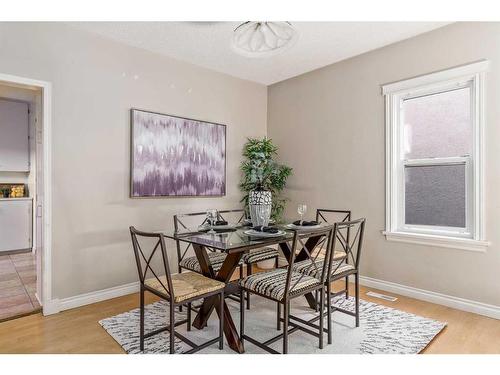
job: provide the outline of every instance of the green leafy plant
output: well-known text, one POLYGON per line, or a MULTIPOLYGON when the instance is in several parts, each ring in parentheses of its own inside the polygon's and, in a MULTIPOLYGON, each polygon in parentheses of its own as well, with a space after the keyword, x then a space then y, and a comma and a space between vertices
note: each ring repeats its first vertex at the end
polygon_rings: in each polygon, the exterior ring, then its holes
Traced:
POLYGON ((245 159, 241 164, 242 178, 239 187, 245 194, 242 200, 248 209, 248 200, 249 192, 253 190, 264 190, 271 191, 273 196, 272 205, 271 218, 278 222, 281 220, 285 208, 286 198, 282 197, 281 193, 285 186, 287 179, 292 173, 292 168, 285 165, 279 164, 274 160, 278 150, 277 146, 273 144, 272 140, 265 137, 261 139, 249 138, 243 149, 243 155, 245 159))

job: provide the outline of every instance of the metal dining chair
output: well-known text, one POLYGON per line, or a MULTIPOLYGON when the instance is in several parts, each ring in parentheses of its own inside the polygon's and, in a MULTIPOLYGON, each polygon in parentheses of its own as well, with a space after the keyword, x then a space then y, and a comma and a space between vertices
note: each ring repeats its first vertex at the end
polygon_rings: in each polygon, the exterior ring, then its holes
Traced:
MULTIPOLYGON (((317 229, 306 229, 293 232, 293 238, 291 242, 289 264, 293 266, 297 251, 305 250, 308 257, 304 262, 308 262, 310 269, 318 269, 317 258, 320 252, 315 252, 316 248, 326 246, 326 256, 321 259, 323 272, 317 278, 295 271, 292 266, 258 273, 248 276, 240 280, 241 296, 246 292, 257 295, 277 303, 277 329, 281 330, 281 322, 283 322, 283 333, 276 336, 264 342, 260 342, 245 334, 245 311, 243 298, 240 302, 240 335, 241 341, 247 340, 253 344, 273 354, 279 353, 268 345, 283 339, 283 354, 288 353, 288 335, 297 330, 301 330, 314 336, 319 339, 319 347, 323 349, 323 334, 324 308, 320 308, 317 316, 307 321, 292 315, 290 311, 290 300, 318 290, 322 291, 326 281, 326 271, 331 260, 331 246, 333 234, 333 226, 324 226, 317 229), (314 248, 307 249, 306 240, 314 236, 316 239, 314 248), (319 319, 318 332, 311 331, 310 326, 319 319), (281 315, 281 308, 283 304, 283 319, 281 315)), ((325 293, 320 293, 320 306, 324 306, 325 293)))
POLYGON ((192 347, 186 354, 193 353, 219 342, 219 350, 223 349, 224 292, 225 284, 221 282, 193 272, 171 274, 165 242, 163 234, 143 232, 138 230, 131 226, 130 230, 134 253, 137 266, 140 284, 140 350, 144 352, 144 340, 152 336, 169 330, 169 348, 170 354, 175 354, 175 336, 192 347), (186 337, 175 331, 175 327, 187 323, 187 330, 191 331, 191 310, 190 306, 192 302, 201 298, 218 295, 220 301, 219 310, 219 336, 199 345, 194 343, 186 337), (158 296, 169 303, 169 325, 147 333, 144 332, 145 309, 144 295, 146 291, 158 296), (188 304, 187 313, 187 319, 175 323, 175 307, 188 304), (145 251, 143 243, 153 250, 145 251), (163 265, 155 268, 156 263, 163 265))
MULTIPOLYGON (((351 210, 327 209, 316 209, 316 222, 324 222, 332 225, 337 222, 345 222, 351 220, 351 210)), ((344 294, 347 299, 349 295, 349 276, 346 276, 344 289, 339 290, 333 293, 334 296, 344 294)), ((341 247, 342 248, 334 248, 334 258, 339 260, 345 257, 346 255, 345 249, 341 247)), ((318 301, 320 295, 316 294, 316 301, 318 301)), ((349 233, 346 234, 349 236, 349 233)))
POLYGON ((366 220, 364 217, 356 220, 338 223, 335 224, 332 248, 335 248, 335 243, 339 241, 346 252, 347 256, 342 260, 331 263, 328 275, 328 280, 326 284, 327 301, 328 337, 328 343, 332 343, 332 338, 333 328, 331 322, 332 309, 331 298, 332 296, 331 285, 334 281, 354 275, 355 279, 355 313, 338 307, 333 307, 335 311, 338 311, 355 317, 355 326, 359 328, 359 269, 361 253, 364 236, 364 231, 366 220))
MULTIPOLYGON (((257 262, 274 259, 276 269, 278 266, 278 260, 279 254, 278 250, 270 247, 262 247, 264 248, 254 249, 243 255, 239 267, 240 279, 244 277, 243 267, 246 265, 247 275, 251 275, 253 266, 257 262)), ((206 213, 202 212, 191 213, 174 215, 174 227, 175 233, 190 232, 196 231, 199 226, 207 223, 206 213)), ((191 244, 186 245, 184 248, 180 241, 176 241, 177 254, 179 259, 178 268, 179 274, 184 269, 199 273, 201 273, 201 268, 196 256, 186 256, 191 244)), ((224 210, 218 211, 218 219, 221 220, 243 225, 246 215, 245 209, 233 209, 231 210, 224 210)), ((208 255, 214 271, 217 273, 220 269, 227 255, 208 247, 209 252, 208 255)), ((246 294, 247 309, 250 309, 250 295, 246 294)), ((232 295, 230 299, 235 299, 232 295)))
MULTIPOLYGON (((178 214, 173 216, 174 224, 174 230, 176 234, 181 234, 199 231, 199 227, 207 223, 206 212, 193 212, 195 213, 178 214)), ((181 273, 183 269, 199 273, 203 272, 202 271, 196 256, 186 256, 192 245, 190 244, 184 246, 181 241, 177 240, 176 245, 178 260, 178 272, 181 273)), ((227 255, 207 246, 208 251, 208 256, 215 272, 219 271, 227 255)), ((240 212, 244 214, 244 210, 227 210, 218 213, 220 219, 223 213, 225 214, 234 213, 239 214, 240 212)), ((244 217, 243 215, 237 219, 237 223, 240 223, 244 217)), ((241 262, 240 269, 240 273, 242 273, 243 262, 241 262)))
MULTIPOLYGON (((333 239, 331 247, 332 260, 330 261, 325 284, 325 289, 322 294, 326 291, 326 297, 327 317, 328 325, 327 329, 328 335, 328 343, 331 344, 332 340, 332 328, 331 319, 332 309, 355 317, 355 325, 359 328, 359 266, 364 234, 364 230, 366 219, 362 218, 355 220, 335 223, 333 231, 333 239), (353 274, 355 278, 355 312, 332 306, 331 297, 339 294, 332 293, 332 283, 338 280, 341 280, 353 274), (335 248, 339 242, 346 253, 346 256, 340 259, 334 259, 335 248)), ((306 261, 294 263, 293 269, 297 272, 310 276, 319 278, 320 273, 318 272, 324 264, 323 262, 318 262, 318 269, 312 269, 306 261)), ((320 308, 324 306, 320 301, 320 308)))

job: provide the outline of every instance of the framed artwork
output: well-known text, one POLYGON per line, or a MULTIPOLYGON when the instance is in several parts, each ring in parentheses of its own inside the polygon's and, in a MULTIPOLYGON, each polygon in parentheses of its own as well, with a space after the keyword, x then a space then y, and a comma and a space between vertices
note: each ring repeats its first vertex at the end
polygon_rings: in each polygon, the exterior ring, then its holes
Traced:
POLYGON ((131 197, 205 197, 224 196, 226 192, 226 126, 214 123, 135 109, 131 109, 131 197))

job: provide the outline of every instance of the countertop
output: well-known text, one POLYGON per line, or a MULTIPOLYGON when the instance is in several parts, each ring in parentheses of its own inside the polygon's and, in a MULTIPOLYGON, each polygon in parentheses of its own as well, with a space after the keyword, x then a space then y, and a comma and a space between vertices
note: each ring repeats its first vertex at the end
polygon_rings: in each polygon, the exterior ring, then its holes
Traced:
POLYGON ((4 197, 0 198, 0 201, 12 201, 27 200, 31 200, 34 198, 30 197, 26 197, 10 198, 2 198, 4 197))

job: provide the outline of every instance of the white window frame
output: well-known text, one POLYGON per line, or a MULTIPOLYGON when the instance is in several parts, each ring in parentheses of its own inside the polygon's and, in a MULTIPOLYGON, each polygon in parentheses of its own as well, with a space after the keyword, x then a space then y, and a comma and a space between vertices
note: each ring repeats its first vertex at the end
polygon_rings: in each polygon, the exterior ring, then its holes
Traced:
POLYGON ((484 180, 484 150, 483 146, 484 130, 484 89, 485 73, 488 69, 489 63, 486 59, 478 62, 381 86, 385 99, 386 121, 386 228, 384 232, 387 240, 475 251, 485 251, 489 244, 485 239, 484 226, 484 196, 483 192, 484 180), (469 86, 471 94, 471 111, 473 134, 472 154, 457 157, 403 160, 403 128, 401 124, 402 102, 410 98, 459 89, 469 86), (466 229, 456 228, 405 224, 404 185, 404 170, 406 165, 442 165, 465 164, 466 174, 466 229))

